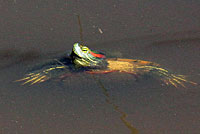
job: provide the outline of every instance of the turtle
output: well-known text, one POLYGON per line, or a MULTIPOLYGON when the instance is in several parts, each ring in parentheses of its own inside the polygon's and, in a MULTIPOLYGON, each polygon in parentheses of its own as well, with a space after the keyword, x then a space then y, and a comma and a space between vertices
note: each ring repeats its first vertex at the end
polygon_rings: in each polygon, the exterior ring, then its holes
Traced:
POLYGON ((92 50, 88 47, 79 43, 75 43, 70 54, 61 57, 50 61, 34 68, 23 78, 16 81, 23 81, 22 85, 28 84, 32 85, 34 84, 43 82, 53 78, 58 78, 62 79, 66 77, 68 73, 72 73, 73 74, 77 73, 100 74, 113 73, 111 72, 127 73, 135 76, 135 77, 148 75, 149 76, 153 77, 163 82, 164 84, 169 85, 176 87, 180 86, 185 87, 185 83, 190 83, 194 85, 197 85, 197 83, 187 80, 185 75, 174 74, 173 72, 169 71, 166 69, 161 67, 159 64, 149 61, 135 59, 117 58, 107 58, 105 54, 97 51, 92 50))

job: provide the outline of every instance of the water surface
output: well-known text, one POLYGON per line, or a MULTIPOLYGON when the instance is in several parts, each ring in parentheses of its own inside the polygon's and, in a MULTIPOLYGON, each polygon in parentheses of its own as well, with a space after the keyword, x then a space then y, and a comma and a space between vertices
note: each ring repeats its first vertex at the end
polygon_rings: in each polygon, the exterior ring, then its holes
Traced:
POLYGON ((199 13, 200 7, 198 1, 159 1, 155 0, 151 2, 141 1, 99 1, 95 2, 88 0, 83 2, 79 1, 66 1, 62 0, 58 1, 48 0, 41 1, 37 0, 34 1, 16 0, 14 1, 4 1, 0 2, 1 15, 0 27, 1 31, 0 36, 0 85, 0 132, 3 134, 11 134, 15 133, 24 134, 34 134, 38 133, 51 134, 78 134, 87 134, 91 133, 100 134, 130 134, 134 128, 141 134, 198 134, 200 130, 199 126, 200 110, 200 93, 199 86, 194 86, 186 83, 186 88, 179 87, 178 89, 172 86, 165 86, 160 82, 151 78, 141 79, 137 81, 131 75, 115 73, 110 74, 93 76, 86 74, 73 75, 62 81, 51 80, 44 83, 31 86, 27 85, 23 86, 13 81, 22 77, 29 68, 37 64, 71 51, 72 43, 80 41, 78 21, 75 14, 80 14, 83 28, 83 33, 84 41, 90 47, 96 50, 99 50, 111 56, 116 57, 149 60, 160 64, 164 67, 177 73, 188 75, 189 79, 198 83, 200 79, 200 74, 199 70, 200 62, 200 45, 199 13), (127 115, 125 118, 127 125, 122 119, 123 114, 127 115))

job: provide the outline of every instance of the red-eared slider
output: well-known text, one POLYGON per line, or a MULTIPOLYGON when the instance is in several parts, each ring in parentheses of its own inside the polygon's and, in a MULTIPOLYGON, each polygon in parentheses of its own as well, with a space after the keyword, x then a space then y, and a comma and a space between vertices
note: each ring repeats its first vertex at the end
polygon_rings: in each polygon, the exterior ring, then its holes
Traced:
POLYGON ((127 73, 135 75, 133 76, 148 75, 154 77, 162 81, 167 85, 172 85, 176 87, 180 85, 184 87, 184 82, 187 82, 193 84, 197 84, 195 83, 187 80, 184 75, 176 75, 163 68, 161 68, 159 64, 148 61, 139 60, 133 59, 111 58, 107 58, 104 54, 90 49, 86 46, 82 45, 78 43, 75 43, 72 50, 71 54, 67 56, 64 56, 58 59, 55 59, 47 63, 35 68, 32 72, 26 75, 28 76, 16 81, 24 81, 23 85, 28 83, 33 84, 43 82, 52 78, 63 78, 64 74, 69 73, 86 72, 84 73, 97 74, 114 72, 127 73))

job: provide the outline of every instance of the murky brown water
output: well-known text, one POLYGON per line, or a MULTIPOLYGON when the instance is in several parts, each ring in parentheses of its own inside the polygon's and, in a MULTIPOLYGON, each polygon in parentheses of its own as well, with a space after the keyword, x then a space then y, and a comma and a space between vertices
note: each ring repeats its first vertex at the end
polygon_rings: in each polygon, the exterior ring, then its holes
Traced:
POLYGON ((198 83, 200 80, 200 73, 199 69, 200 63, 200 38, 199 19, 200 3, 197 1, 161 1, 155 0, 150 2, 144 1, 92 1, 88 0, 83 2, 79 1, 61 1, 50 0, 36 1, 18 0, 8 1, 0 1, 0 63, 0 129, 0 133, 5 134, 12 134, 16 133, 21 134, 69 134, 87 134, 91 133, 98 134, 127 134, 139 132, 141 134, 198 134, 200 130, 200 93, 199 86, 194 86, 186 83, 186 88, 175 88, 171 86, 162 86, 162 83, 150 78, 137 81, 129 74, 121 74, 117 73, 93 76, 85 74, 80 74, 72 76, 63 81, 50 81, 36 85, 30 86, 21 86, 13 81, 20 78, 25 74, 29 67, 60 55, 60 54, 70 52, 73 43, 80 41, 78 24, 76 14, 80 14, 83 28, 83 37, 88 46, 94 49, 102 51, 113 57, 118 56, 118 57, 148 60, 161 64, 162 66, 180 74, 188 75, 189 79, 198 83))

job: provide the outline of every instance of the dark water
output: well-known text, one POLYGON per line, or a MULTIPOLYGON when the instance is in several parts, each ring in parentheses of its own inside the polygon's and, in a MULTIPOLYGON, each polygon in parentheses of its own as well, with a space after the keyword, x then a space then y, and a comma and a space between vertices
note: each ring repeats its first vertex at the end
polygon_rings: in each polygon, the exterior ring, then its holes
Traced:
POLYGON ((175 88, 171 86, 163 86, 160 82, 150 78, 137 81, 128 74, 120 74, 116 73, 110 74, 93 76, 85 74, 80 74, 71 76, 64 81, 49 81, 41 84, 30 86, 29 85, 21 86, 13 81, 22 77, 30 67, 70 51, 73 43, 80 41, 79 31, 79 27, 76 14, 80 14, 83 30, 84 41, 92 48, 107 53, 108 55, 126 58, 149 60, 161 64, 162 66, 180 74, 184 74, 188 75, 189 79, 198 83, 200 80, 200 73, 199 69, 200 63, 200 35, 199 22, 200 2, 196 0, 191 1, 183 0, 164 1, 160 0, 146 1, 142 0, 128 1, 124 2, 119 0, 102 1, 95 1, 87 0, 83 1, 45 0, 41 1, 37 0, 32 1, 26 0, 2 0, 0 3, 0 63, 0 131, 1 134, 58 134, 88 134, 92 133, 97 134, 125 134, 136 133, 136 129, 141 134, 198 134, 200 130, 200 93, 199 86, 194 86, 186 83, 186 88, 175 88))

